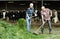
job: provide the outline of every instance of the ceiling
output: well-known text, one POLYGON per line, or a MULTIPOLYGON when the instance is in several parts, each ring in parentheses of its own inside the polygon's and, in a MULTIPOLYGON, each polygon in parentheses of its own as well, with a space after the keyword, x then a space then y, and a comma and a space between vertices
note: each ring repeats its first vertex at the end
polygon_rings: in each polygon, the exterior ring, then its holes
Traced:
MULTIPOLYGON (((0 0, 1 1, 43 1, 41 0, 0 0)), ((60 1, 60 0, 42 0, 45 1, 60 1)))

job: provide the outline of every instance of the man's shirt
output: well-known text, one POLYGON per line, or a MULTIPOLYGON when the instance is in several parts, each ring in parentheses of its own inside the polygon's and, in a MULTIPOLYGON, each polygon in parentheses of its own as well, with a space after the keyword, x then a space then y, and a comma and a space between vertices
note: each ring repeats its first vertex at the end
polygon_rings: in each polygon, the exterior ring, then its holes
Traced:
POLYGON ((43 19, 46 20, 50 20, 51 16, 50 10, 51 12, 51 10, 46 8, 46 10, 45 11, 41 11, 41 15, 43 15, 43 19))
POLYGON ((26 12, 26 17, 32 17, 33 13, 34 13, 34 9, 32 8, 28 8, 26 12))

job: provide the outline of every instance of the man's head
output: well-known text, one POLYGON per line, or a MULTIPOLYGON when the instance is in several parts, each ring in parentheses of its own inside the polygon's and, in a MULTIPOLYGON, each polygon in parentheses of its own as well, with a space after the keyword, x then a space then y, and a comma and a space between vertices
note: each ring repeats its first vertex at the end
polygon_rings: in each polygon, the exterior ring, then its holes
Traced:
POLYGON ((45 6, 43 6, 41 7, 42 11, 45 11, 46 10, 45 6))
POLYGON ((30 3, 30 8, 33 8, 34 4, 32 3, 30 3))

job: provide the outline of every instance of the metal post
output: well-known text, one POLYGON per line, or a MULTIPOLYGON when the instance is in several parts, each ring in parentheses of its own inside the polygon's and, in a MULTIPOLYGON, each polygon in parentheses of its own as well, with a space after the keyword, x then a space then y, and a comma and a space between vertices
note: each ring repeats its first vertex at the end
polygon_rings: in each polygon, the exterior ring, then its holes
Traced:
POLYGON ((41 5, 42 3, 41 7, 42 5, 43 7, 43 0, 41 0, 41 5))
POLYGON ((37 10, 37 0, 35 0, 35 10, 37 10))
POLYGON ((35 1, 35 11, 37 8, 37 1, 35 1))
POLYGON ((7 2, 6 4, 6 11, 7 9, 7 2))

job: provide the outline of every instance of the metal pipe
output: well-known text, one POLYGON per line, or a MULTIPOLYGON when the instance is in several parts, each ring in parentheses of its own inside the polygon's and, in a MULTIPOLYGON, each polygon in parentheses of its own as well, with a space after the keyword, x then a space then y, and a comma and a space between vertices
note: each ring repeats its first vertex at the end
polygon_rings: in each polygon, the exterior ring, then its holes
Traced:
POLYGON ((41 0, 41 6, 43 6, 43 0, 41 0))

